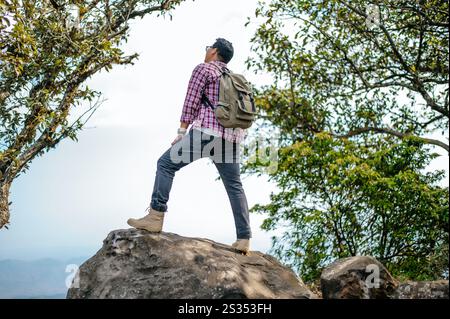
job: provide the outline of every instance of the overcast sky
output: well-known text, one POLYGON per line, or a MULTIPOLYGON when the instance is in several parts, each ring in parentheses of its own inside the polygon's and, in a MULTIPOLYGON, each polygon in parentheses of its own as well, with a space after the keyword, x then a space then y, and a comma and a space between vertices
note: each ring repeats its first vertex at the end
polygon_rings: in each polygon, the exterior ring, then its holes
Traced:
MULTIPOLYGON (((29 170, 14 182, 11 191, 11 229, 0 231, 0 259, 9 258, 31 259, 43 257, 56 257, 63 258, 92 255, 100 248, 103 240, 111 230, 129 227, 125 221, 130 217, 142 217, 150 201, 157 161, 175 137, 188 82, 193 68, 204 60, 205 46, 213 44, 216 38, 223 37, 233 43, 235 55, 228 65, 234 72, 243 74, 252 83, 259 85, 270 83, 270 77, 255 74, 246 70, 244 62, 250 54, 251 38, 258 23, 244 27, 248 16, 253 16, 257 0, 197 0, 183 2, 173 13, 173 19, 151 16, 133 22, 129 40, 124 46, 128 55, 136 52, 141 55, 134 65, 114 67, 110 72, 101 72, 87 82, 89 87, 101 91, 106 100, 80 134, 78 143, 67 139, 48 153, 32 162, 29 170)), ((231 208, 225 189, 213 164, 206 158, 195 161, 176 173, 169 201, 164 230, 185 236, 202 237, 229 244, 235 240, 235 231, 231 208)), ((243 177, 242 181, 250 207, 257 203, 268 203, 270 191, 277 192, 277 188, 263 177, 243 177)), ((267 252, 273 233, 262 232, 259 228, 264 216, 250 215, 253 234, 252 249, 267 252)), ((433 168, 445 168, 448 164, 448 156, 443 156, 433 162, 433 168)))

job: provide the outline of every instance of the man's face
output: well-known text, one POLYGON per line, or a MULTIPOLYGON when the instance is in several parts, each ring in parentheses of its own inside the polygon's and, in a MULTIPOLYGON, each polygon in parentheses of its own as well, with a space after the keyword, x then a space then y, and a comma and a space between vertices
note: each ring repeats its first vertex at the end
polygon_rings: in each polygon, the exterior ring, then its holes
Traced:
POLYGON ((206 62, 206 63, 211 61, 218 60, 218 49, 216 48, 209 47, 206 52, 204 62, 206 62))

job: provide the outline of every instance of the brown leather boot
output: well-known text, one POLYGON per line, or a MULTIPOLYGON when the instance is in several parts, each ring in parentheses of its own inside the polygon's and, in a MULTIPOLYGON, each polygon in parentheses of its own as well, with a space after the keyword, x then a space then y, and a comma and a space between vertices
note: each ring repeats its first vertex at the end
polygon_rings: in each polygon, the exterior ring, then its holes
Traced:
POLYGON ((146 230, 150 232, 161 232, 163 224, 164 216, 164 212, 160 212, 155 210, 151 207, 149 214, 139 219, 130 218, 127 222, 130 226, 140 229, 142 229, 146 230))

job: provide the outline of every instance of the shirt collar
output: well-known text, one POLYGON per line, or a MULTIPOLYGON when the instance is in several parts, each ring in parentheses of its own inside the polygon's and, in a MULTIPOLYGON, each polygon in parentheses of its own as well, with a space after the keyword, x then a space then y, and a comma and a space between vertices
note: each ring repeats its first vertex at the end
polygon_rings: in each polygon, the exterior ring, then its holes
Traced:
POLYGON ((225 62, 217 60, 213 60, 215 61, 211 61, 210 63, 213 63, 218 65, 219 66, 225 66, 226 68, 227 64, 225 62))

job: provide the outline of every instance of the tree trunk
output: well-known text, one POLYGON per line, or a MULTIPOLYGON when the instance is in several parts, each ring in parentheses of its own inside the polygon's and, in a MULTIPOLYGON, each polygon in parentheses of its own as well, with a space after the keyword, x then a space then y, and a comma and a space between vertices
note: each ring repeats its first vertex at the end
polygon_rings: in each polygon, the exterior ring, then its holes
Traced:
POLYGON ((0 229, 2 229, 5 225, 6 229, 9 222, 9 215, 10 217, 9 208, 9 194, 10 184, 8 183, 4 184, 0 183, 0 229))

